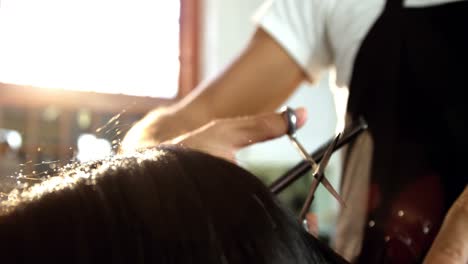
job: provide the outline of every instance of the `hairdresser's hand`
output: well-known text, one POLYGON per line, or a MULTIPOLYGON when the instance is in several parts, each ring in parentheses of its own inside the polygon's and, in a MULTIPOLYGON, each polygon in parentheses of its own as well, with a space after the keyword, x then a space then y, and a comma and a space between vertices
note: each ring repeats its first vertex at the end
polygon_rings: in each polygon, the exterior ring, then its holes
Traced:
MULTIPOLYGON (((287 130, 287 122, 281 113, 270 113, 253 116, 235 118, 221 119, 213 121, 189 133, 183 135, 175 139, 164 143, 177 144, 202 151, 231 161, 235 161, 235 152, 242 148, 257 143, 280 137, 286 134, 287 130)), ((301 108, 295 111, 298 118, 298 127, 302 127, 306 119, 306 113, 305 109, 301 108)))
POLYGON ((196 129, 208 121, 202 120, 205 116, 200 113, 194 113, 194 111, 189 115, 185 114, 181 109, 176 106, 170 106, 157 109, 150 112, 143 118, 136 123, 126 134, 121 144, 120 149, 121 152, 133 151, 137 149, 156 146, 161 143, 175 138, 183 134, 196 129))
POLYGON ((446 264, 468 264, 468 187, 466 187, 464 191, 454 204, 449 211, 439 232, 425 260, 424 264, 437 264, 441 263, 446 264))

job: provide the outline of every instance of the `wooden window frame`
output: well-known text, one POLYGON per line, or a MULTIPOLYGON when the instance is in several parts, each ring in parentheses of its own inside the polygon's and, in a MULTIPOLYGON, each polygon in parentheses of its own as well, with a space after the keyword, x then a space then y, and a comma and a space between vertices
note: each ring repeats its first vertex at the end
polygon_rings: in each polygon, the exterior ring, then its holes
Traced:
MULTIPOLYGON (((28 114, 25 133, 36 133, 38 124, 37 109, 53 105, 58 108, 65 110, 87 109, 95 115, 99 115, 103 113, 118 113, 124 108, 130 113, 143 115, 156 107, 171 104, 185 96, 196 87, 199 81, 200 58, 199 53, 200 34, 201 0, 180 0, 180 51, 179 58, 180 64, 179 83, 177 96, 172 99, 168 99, 112 94, 51 89, 20 85, 0 83, 0 127, 4 127, 2 112, 2 107, 17 107, 27 109, 28 114)), ((70 116, 64 115, 64 120, 60 120, 60 144, 58 151, 62 156, 69 152, 66 142, 70 140, 66 134, 69 129, 70 116)), ((30 159, 34 163, 38 162, 36 149, 39 144, 34 138, 28 142, 24 142, 27 146, 27 151, 31 155, 30 159)))
POLYGON ((82 101, 78 103, 85 103, 84 107, 88 107, 99 112, 111 110, 112 109, 117 110, 130 101, 145 102, 137 107, 139 111, 149 110, 161 104, 167 104, 173 102, 182 98, 195 88, 199 81, 200 57, 200 13, 202 0, 180 0, 179 54, 180 69, 178 89, 176 97, 172 99, 150 98, 122 95, 106 94, 90 92, 61 91, 57 92, 51 91, 54 96, 45 96, 45 98, 37 97, 42 93, 40 88, 29 86, 10 84, 0 82, 0 106, 10 105, 27 106, 31 104, 35 106, 41 105, 45 106, 53 104, 58 106, 68 108, 70 104, 75 105, 77 104, 68 100, 62 100, 56 96, 62 96, 73 99, 75 95, 79 94, 89 96, 92 102, 97 101, 101 103, 90 103, 82 101), (25 92, 15 94, 16 88, 26 88, 25 92), (109 102, 105 102, 107 97, 109 102))
POLYGON ((179 88, 177 96, 178 99, 182 98, 195 88, 199 82, 200 72, 200 38, 201 32, 200 28, 201 8, 202 0, 181 0, 180 29, 180 65, 179 88))

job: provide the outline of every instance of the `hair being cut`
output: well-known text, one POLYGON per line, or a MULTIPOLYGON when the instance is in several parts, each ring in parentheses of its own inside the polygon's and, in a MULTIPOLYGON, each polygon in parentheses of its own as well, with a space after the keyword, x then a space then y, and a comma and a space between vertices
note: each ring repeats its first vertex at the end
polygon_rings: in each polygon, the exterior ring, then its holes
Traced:
POLYGON ((59 176, 53 177, 23 190, 16 190, 10 193, 8 199, 2 202, 0 221, 0 238, 3 263, 49 263, 53 262, 68 263, 138 263, 185 264, 189 263, 224 264, 327 263, 314 240, 310 240, 295 218, 282 208, 266 187, 254 176, 245 170, 231 163, 200 152, 173 146, 163 146, 126 156, 116 156, 102 161, 82 165, 62 171, 59 176))

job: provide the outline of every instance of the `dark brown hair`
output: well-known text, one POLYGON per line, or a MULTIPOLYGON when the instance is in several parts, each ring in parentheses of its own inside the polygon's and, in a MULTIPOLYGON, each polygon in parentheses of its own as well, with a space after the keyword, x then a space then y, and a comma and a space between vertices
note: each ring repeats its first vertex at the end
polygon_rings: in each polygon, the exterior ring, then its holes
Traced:
POLYGON ((162 146, 129 156, 116 156, 104 161, 87 164, 63 171, 60 175, 21 191, 13 191, 3 203, 0 224, 1 258, 4 263, 48 262, 75 263, 159 263, 163 264, 214 263, 230 264, 325 263, 315 243, 307 239, 305 233, 294 217, 281 207, 266 187, 253 175, 232 163, 196 151, 170 146, 162 146))

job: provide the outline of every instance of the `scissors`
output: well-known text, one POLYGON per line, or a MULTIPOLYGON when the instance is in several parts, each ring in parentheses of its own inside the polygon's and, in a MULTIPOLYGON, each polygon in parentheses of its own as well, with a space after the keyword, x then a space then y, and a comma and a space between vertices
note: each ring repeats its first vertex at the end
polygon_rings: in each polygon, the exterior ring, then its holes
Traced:
POLYGON ((300 213, 299 218, 301 222, 304 221, 306 213, 307 213, 314 198, 315 193, 319 184, 322 183, 327 190, 335 197, 342 207, 346 207, 345 202, 324 175, 324 171, 337 144, 341 136, 340 132, 328 147, 319 165, 308 153, 303 146, 298 140, 296 135, 297 127, 297 118, 294 111, 288 106, 283 112, 288 124, 287 133, 289 138, 293 144, 298 150, 305 160, 309 162, 312 169, 313 181, 311 185, 305 202, 300 213))

